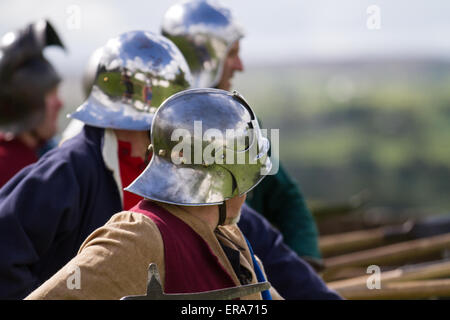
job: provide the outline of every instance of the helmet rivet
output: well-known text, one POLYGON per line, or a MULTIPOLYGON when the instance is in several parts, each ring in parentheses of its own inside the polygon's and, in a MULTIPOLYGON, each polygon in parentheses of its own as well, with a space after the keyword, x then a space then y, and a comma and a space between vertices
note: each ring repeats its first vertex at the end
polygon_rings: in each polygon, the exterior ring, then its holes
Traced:
POLYGON ((109 80, 109 78, 108 77, 104 77, 103 80, 104 82, 108 82, 109 80))
POLYGON ((150 152, 154 151, 153 150, 153 145, 151 144, 150 143, 147 150, 150 152))
POLYGON ((162 149, 160 149, 158 153, 159 156, 164 157, 166 154, 166 150, 162 149))

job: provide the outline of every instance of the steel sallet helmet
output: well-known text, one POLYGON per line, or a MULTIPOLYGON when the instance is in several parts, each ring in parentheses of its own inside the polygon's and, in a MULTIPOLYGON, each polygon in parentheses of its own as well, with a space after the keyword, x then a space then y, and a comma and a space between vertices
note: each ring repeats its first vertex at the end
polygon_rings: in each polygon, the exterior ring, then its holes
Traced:
POLYGON ((152 120, 154 112, 165 99, 176 92, 189 88, 192 82, 189 68, 183 56, 176 46, 168 39, 163 36, 144 31, 132 31, 111 39, 98 52, 98 56, 93 58, 98 60, 92 89, 86 101, 73 113, 68 116, 79 120, 88 125, 105 128, 144 131, 148 130, 152 120))
POLYGON ((47 20, 41 20, 27 26, 23 29, 5 34, 0 41, 0 132, 16 135, 22 132, 34 129, 42 120, 45 114, 45 94, 60 82, 60 78, 56 71, 43 55, 43 50, 48 46, 55 45, 64 49, 64 46, 52 25, 47 20))
POLYGON ((162 34, 172 40, 178 47, 186 58, 194 78, 194 87, 216 87, 220 80, 223 70, 223 66, 229 50, 232 44, 244 36, 243 28, 236 21, 231 11, 218 2, 209 0, 188 0, 176 4, 169 8, 164 16, 162 24, 162 34))
POLYGON ((254 113, 245 100, 236 92, 232 93, 218 89, 191 89, 176 94, 165 101, 157 111, 153 120, 151 131, 151 138, 154 154, 150 163, 144 171, 126 190, 151 200, 178 205, 195 206, 218 205, 237 195, 243 195, 256 186, 271 169, 271 162, 268 156, 269 141, 263 137, 254 113), (180 144, 190 148, 179 148, 180 144), (206 161, 208 153, 213 155, 206 161), (214 140, 214 149, 210 146, 214 140))

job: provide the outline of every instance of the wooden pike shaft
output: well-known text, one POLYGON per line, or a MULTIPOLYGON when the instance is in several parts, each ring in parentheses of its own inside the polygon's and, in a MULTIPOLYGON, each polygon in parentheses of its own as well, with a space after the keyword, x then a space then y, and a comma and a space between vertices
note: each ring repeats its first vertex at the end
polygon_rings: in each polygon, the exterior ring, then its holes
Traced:
POLYGON ((319 244, 321 252, 325 256, 340 254, 353 251, 376 247, 384 244, 390 240, 394 240, 397 242, 401 240, 406 240, 406 238, 415 225, 413 221, 409 221, 405 223, 394 225, 389 225, 373 229, 363 230, 343 233, 339 234, 324 236, 319 239, 319 244))
MULTIPOLYGON (((399 268, 395 270, 380 273, 381 284, 385 284, 393 282, 400 282, 418 280, 425 280, 449 277, 450 275, 450 261, 441 262, 416 266, 412 266, 404 268, 399 268)), ((367 280, 372 274, 343 280, 330 282, 326 283, 328 287, 339 292, 347 290, 353 290, 359 287, 366 287, 367 280)))
POLYGON ((359 287, 352 290, 344 290, 339 292, 344 298, 354 300, 385 299, 424 299, 436 297, 450 297, 450 279, 441 279, 437 280, 431 280, 411 281, 398 283, 396 282, 384 284, 381 285, 381 289, 371 289, 359 287))
POLYGON ((367 266, 372 264, 383 265, 387 265, 400 262, 412 257, 417 258, 427 254, 440 251, 446 248, 450 248, 450 234, 445 234, 417 240, 415 240, 402 242, 378 248, 361 251, 342 255, 325 259, 325 272, 331 272, 345 267, 356 266, 367 266))
POLYGON ((319 240, 319 245, 321 253, 325 256, 335 253, 340 253, 358 250, 363 249, 369 247, 374 247, 383 244, 384 236, 384 232, 383 228, 375 228, 377 229, 350 232, 334 235, 322 236, 319 240))

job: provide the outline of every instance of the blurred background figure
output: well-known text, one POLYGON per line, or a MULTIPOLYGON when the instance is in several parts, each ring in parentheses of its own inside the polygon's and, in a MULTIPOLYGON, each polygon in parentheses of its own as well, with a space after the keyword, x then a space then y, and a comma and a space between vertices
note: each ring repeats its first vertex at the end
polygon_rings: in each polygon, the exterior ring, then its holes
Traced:
POLYGON ((42 51, 48 46, 54 45, 65 48, 52 25, 48 21, 42 20, 35 23, 30 24, 23 29, 5 34, 0 43, 0 187, 4 185, 14 174, 24 167, 36 161, 50 147, 51 139, 58 131, 58 116, 63 104, 58 93, 58 86, 60 82, 60 77, 54 68, 44 56, 42 51))
MULTIPOLYGON (((213 87, 225 90, 231 90, 234 73, 243 71, 244 67, 239 54, 240 46, 240 41, 244 36, 244 31, 240 25, 235 19, 230 9, 216 1, 198 0, 191 0, 178 3, 169 8, 164 16, 162 24, 162 34, 166 36, 176 44, 186 58, 194 78, 194 87, 213 87)), ((275 175, 269 175, 254 189, 248 194, 247 203, 254 209, 262 214, 281 231, 287 244, 300 256, 314 263, 320 264, 321 257, 318 246, 318 233, 314 220, 298 187, 294 181, 281 166, 275 175)))

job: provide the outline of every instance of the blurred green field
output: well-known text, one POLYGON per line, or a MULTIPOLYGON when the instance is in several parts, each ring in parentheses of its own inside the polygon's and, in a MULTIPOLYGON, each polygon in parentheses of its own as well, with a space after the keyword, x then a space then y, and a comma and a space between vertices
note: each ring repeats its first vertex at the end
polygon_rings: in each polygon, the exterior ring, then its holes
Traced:
POLYGON ((362 190, 369 191, 371 205, 403 209, 414 208, 443 213, 450 209, 450 114, 450 63, 436 60, 372 60, 343 63, 320 63, 252 68, 236 76, 235 88, 243 94, 263 121, 263 127, 280 129, 280 155, 282 162, 296 178, 309 201, 330 203, 345 201, 352 195, 362 190))

